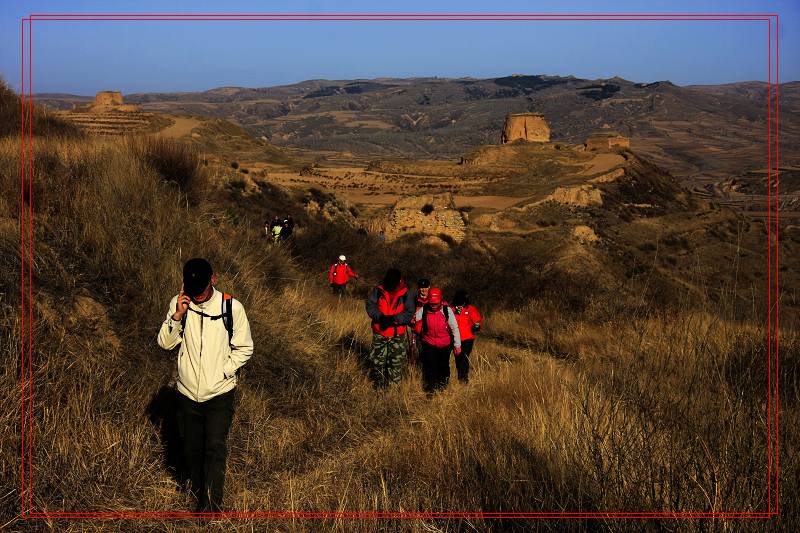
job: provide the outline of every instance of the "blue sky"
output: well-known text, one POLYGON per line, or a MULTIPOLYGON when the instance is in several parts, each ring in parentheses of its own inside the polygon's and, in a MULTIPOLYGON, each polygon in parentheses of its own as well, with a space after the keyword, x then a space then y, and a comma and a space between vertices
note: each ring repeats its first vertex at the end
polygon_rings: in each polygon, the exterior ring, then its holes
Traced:
MULTIPOLYGON (((258 87, 291 83, 314 78, 343 79, 391 76, 493 77, 516 73, 570 75, 592 79, 618 76, 642 83, 667 79, 679 84, 712 83, 767 79, 767 23, 763 21, 584 21, 402 22, 320 22, 191 22, 35 21, 33 29, 33 92, 64 92, 89 95, 105 88, 130 92, 193 91, 228 85, 258 87)), ((30 13, 127 13, 144 12, 175 13, 575 13, 778 13, 780 17, 781 82, 800 79, 800 64, 795 55, 800 46, 800 2, 719 1, 515 2, 321 2, 195 1, 191 2, 139 1, 63 1, 5 0, 0 27, 0 75, 16 90, 20 85, 20 18, 30 13)))

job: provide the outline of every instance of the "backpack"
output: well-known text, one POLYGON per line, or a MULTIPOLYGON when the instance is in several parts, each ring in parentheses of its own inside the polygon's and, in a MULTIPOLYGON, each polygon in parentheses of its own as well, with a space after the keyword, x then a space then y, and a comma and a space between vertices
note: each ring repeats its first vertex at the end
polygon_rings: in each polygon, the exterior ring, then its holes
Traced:
MULTIPOLYGON (((193 310, 190 306, 188 310, 209 318, 213 321, 214 320, 222 319, 225 327, 228 333, 229 343, 231 342, 233 334, 232 296, 227 293, 223 293, 223 297, 221 307, 221 314, 214 316, 193 310)), ((185 328, 188 311, 181 319, 182 336, 185 328)))

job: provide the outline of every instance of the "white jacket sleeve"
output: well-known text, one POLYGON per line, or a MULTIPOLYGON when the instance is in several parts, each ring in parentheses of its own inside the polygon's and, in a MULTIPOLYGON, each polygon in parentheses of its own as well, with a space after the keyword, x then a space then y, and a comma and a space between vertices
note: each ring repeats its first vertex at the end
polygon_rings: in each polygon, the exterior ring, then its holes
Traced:
POLYGON ((453 344, 455 348, 460 348, 461 344, 460 332, 459 331, 458 324, 453 311, 450 307, 448 315, 448 324, 451 330, 453 338, 453 344))
POLYGON ((182 339, 182 326, 180 321, 175 321, 171 318, 175 311, 178 295, 175 295, 170 302, 167 314, 166 319, 162 324, 157 337, 157 341, 160 347, 167 350, 171 350, 181 343, 182 339))
POLYGON ((233 323, 233 335, 231 339, 231 352, 229 360, 225 362, 223 369, 226 376, 231 377, 235 374, 236 370, 242 366, 249 360, 253 353, 254 347, 248 320, 244 308, 239 301, 234 299, 232 303, 233 323))

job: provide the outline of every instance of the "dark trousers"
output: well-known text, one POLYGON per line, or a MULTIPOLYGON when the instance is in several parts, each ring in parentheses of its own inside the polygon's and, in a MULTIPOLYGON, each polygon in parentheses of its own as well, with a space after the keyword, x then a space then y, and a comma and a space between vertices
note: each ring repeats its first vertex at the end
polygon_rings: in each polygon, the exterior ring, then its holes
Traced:
POLYGON ((185 464, 191 485, 191 491, 198 497, 198 510, 206 512, 216 512, 221 511, 227 454, 227 438, 234 412, 234 397, 235 389, 203 402, 195 402, 178 392, 178 415, 179 429, 182 439, 185 464))
POLYGON ((455 360, 459 382, 467 383, 469 379, 469 372, 470 364, 469 357, 473 349, 474 339, 467 340, 463 340, 461 344, 461 354, 455 357, 455 360))
POLYGON ((339 284, 333 283, 332 286, 333 294, 340 296, 340 297, 346 295, 346 284, 339 284))
POLYGON ((437 348, 422 341, 421 346, 420 360, 422 367, 423 388, 429 394, 446 387, 449 381, 450 371, 449 360, 452 346, 448 346, 443 348, 437 348))

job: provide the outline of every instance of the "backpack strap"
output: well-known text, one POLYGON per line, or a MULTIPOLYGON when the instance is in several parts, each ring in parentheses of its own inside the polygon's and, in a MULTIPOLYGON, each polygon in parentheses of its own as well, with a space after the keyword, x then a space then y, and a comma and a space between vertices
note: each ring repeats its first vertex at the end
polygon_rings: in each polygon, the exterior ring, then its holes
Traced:
MULTIPOLYGON (((452 339, 452 331, 450 331, 449 322, 450 314, 449 306, 442 304, 442 311, 445 317, 445 323, 446 327, 450 333, 452 339)), ((422 323, 422 329, 423 333, 427 333, 428 328, 427 324, 426 315, 429 313, 425 306, 423 306, 422 323)))
POLYGON ((233 331, 232 301, 232 295, 224 292, 223 296, 221 313, 224 324, 228 333, 229 343, 232 341, 233 331))
POLYGON ((208 315, 202 312, 196 311, 190 307, 181 319, 181 337, 183 337, 186 325, 186 321, 189 310, 204 317, 214 320, 222 319, 225 327, 228 333, 229 343, 232 341, 233 331, 232 300, 232 295, 224 293, 221 305, 221 313, 217 316, 208 315))

